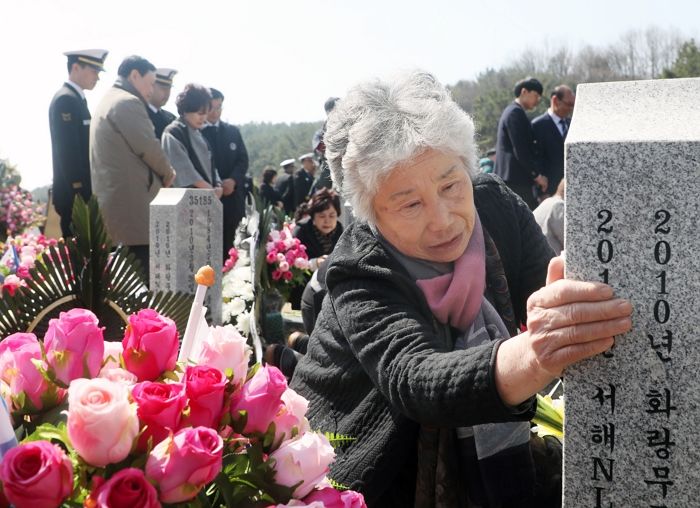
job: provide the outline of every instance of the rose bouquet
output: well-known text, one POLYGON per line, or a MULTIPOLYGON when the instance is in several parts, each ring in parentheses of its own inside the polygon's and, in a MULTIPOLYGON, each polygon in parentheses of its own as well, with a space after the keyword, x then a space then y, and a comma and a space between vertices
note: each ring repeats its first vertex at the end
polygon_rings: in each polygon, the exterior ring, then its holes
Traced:
POLYGON ((0 482, 4 496, 15 508, 71 506, 102 507, 152 507, 176 503, 191 506, 268 507, 272 506, 363 507, 362 495, 333 488, 325 478, 335 454, 326 436, 310 431, 305 415, 309 403, 289 388, 278 369, 257 365, 249 368, 250 351, 244 338, 230 325, 199 330, 188 362, 177 363, 179 340, 174 322, 148 308, 130 316, 122 343, 104 342, 103 330, 94 314, 86 309, 73 309, 52 320, 42 341, 30 333, 13 334, 0 342, 0 388, 22 441, 5 453, 0 468, 0 482))
POLYGON ((31 277, 30 272, 46 248, 57 244, 56 239, 48 239, 36 230, 13 237, 9 237, 5 243, 0 259, 0 281, 3 290, 0 295, 6 291, 13 296, 18 287, 27 285, 25 281, 31 277))
POLYGON ((306 247, 293 235, 294 223, 284 223, 280 230, 273 229, 269 232, 265 246, 266 252, 265 260, 267 264, 269 283, 287 299, 292 288, 298 285, 305 284, 309 274, 310 267, 306 247))
POLYGON ((45 206, 34 202, 31 193, 15 184, 9 185, 4 185, 0 187, 0 226, 5 234, 9 236, 24 232, 28 228, 41 225, 44 221, 45 213, 45 206))

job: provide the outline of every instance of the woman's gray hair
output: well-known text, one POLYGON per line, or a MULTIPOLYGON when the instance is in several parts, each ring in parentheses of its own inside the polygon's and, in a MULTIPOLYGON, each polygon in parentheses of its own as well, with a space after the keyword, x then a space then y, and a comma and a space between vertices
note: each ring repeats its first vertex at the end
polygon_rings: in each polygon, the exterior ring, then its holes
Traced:
POLYGON ((451 98, 449 93, 432 74, 422 71, 413 71, 400 75, 389 81, 373 80, 356 85, 338 102, 328 118, 324 139, 327 158, 335 185, 352 205, 354 216, 373 224, 376 220, 372 204, 380 183, 397 165, 405 163, 429 148, 460 157, 472 175, 476 170, 476 152, 473 120, 451 98))

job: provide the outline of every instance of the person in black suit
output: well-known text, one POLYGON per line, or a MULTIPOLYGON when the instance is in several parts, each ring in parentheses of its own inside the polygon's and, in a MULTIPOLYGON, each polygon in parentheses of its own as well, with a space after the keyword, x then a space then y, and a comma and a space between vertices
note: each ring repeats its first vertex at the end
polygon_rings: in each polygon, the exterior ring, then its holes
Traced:
POLYGON ((154 126, 156 137, 160 139, 165 128, 177 118, 174 114, 161 108, 168 102, 172 88, 174 75, 177 74, 177 70, 166 68, 158 68, 156 71, 156 78, 153 93, 148 102, 148 114, 154 126))
POLYGON ((91 117, 83 90, 92 90, 99 79, 99 72, 104 70, 103 65, 108 51, 100 49, 72 51, 64 53, 68 58, 67 65, 69 77, 52 99, 49 109, 49 120, 52 145, 53 177, 52 197, 55 208, 60 217, 61 228, 63 237, 72 236, 71 221, 74 196, 79 193, 86 201, 92 196, 89 156, 89 133, 91 117))
POLYGON ((296 208, 295 203, 294 181, 295 159, 286 159, 279 164, 283 169, 284 173, 278 177, 274 187, 281 197, 285 213, 289 216, 293 216, 294 212, 296 208))
POLYGON ((246 180, 249 164, 248 154, 239 129, 235 126, 220 120, 223 106, 224 96, 218 89, 210 88, 212 97, 210 109, 207 116, 208 125, 201 131, 212 149, 216 168, 221 179, 223 192, 221 199, 223 206, 223 237, 224 256, 227 257, 228 250, 233 246, 236 228, 245 214, 246 180))
POLYGON ((534 150, 532 127, 525 111, 534 109, 540 101, 543 89, 542 85, 537 79, 529 77, 516 83, 514 90, 515 100, 505 108, 500 118, 497 133, 496 158, 495 173, 517 194, 533 209, 538 205, 533 191, 535 185, 543 191, 547 189, 547 177, 537 168, 534 150))
POLYGON ((295 210, 303 203, 307 202, 310 198, 311 190, 314 183, 314 178, 317 168, 313 153, 307 153, 300 156, 299 159, 302 165, 302 168, 294 174, 294 208, 295 210))
POLYGON ((550 106, 547 112, 535 118, 532 122, 532 127, 535 145, 535 151, 539 167, 542 169, 548 180, 548 186, 544 197, 548 197, 553 195, 564 174, 564 143, 570 124, 570 116, 573 111, 575 100, 575 94, 567 85, 558 85, 551 93, 550 106))

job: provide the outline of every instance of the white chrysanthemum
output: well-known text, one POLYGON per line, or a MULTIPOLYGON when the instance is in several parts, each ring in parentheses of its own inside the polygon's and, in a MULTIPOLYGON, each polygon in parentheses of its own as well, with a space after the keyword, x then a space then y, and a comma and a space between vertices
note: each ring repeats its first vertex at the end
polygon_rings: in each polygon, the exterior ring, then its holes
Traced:
POLYGON ((239 314, 236 322, 236 327, 240 333, 246 336, 250 336, 250 325, 251 315, 248 311, 243 313, 239 314))

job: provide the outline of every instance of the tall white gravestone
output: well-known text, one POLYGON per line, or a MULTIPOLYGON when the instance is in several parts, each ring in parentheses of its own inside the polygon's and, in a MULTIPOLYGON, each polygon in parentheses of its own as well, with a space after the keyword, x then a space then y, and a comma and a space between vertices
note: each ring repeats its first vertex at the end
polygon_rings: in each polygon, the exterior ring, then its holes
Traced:
POLYGON ((574 119, 566 141, 566 266, 568 279, 608 281, 618 296, 630 299, 634 307, 632 332, 618 338, 611 351, 566 370, 565 377, 566 419, 564 457, 564 505, 568 507, 700 507, 700 281, 700 78, 579 85, 574 119))
POLYGON ((150 205, 150 290, 179 291, 195 294, 194 275, 199 268, 207 264, 213 267, 217 276, 215 285, 208 289, 205 304, 210 312, 212 323, 221 325, 222 289, 221 279, 223 260, 223 209, 221 203, 212 190, 176 188, 163 188, 150 205))

